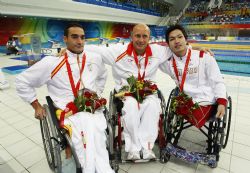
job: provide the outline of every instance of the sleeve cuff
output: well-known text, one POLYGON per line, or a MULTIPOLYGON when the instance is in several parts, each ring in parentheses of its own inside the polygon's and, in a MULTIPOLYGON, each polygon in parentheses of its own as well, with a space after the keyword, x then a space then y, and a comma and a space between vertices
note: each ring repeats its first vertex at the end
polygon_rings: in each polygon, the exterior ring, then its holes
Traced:
POLYGON ((218 98, 216 102, 219 104, 221 104, 225 106, 226 108, 227 104, 227 100, 224 98, 218 98))
POLYGON ((32 104, 36 102, 38 102, 38 99, 36 99, 31 102, 29 103, 32 104))

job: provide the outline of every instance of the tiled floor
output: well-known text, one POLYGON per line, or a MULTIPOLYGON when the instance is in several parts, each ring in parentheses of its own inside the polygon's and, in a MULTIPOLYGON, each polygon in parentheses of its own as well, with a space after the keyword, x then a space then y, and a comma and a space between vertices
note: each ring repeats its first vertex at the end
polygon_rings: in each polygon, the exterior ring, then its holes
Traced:
MULTIPOLYGON (((16 95, 14 82, 15 78, 15 75, 4 74, 11 84, 11 88, 0 92, 0 173, 47 173, 51 172, 48 166, 44 152, 42 142, 39 122, 34 118, 33 111, 30 105, 26 104, 16 95)), ((119 173, 200 173, 248 173, 250 169, 250 111, 250 77, 239 77, 227 75, 224 75, 228 93, 233 98, 233 112, 231 126, 231 130, 228 145, 226 149, 222 150, 219 164, 217 168, 213 169, 203 165, 193 164, 189 164, 173 158, 166 164, 162 164, 158 162, 143 163, 137 164, 128 164, 128 163, 120 165, 120 169, 119 173)), ((205 139, 201 133, 197 133, 191 129, 184 133, 182 141, 183 144, 192 148, 202 148, 199 142, 204 143, 205 139)), ((167 98, 174 85, 170 78, 158 71, 157 80, 158 84, 166 98, 167 98)), ((7 56, 2 54, 0 57, 0 67, 3 67, 13 65, 24 64, 24 62, 8 59, 12 56, 7 56)), ((110 92, 114 87, 109 67, 108 66, 109 76, 103 96, 108 98, 110 92)), ((41 101, 45 104, 46 88, 44 87, 37 90, 38 96, 41 101)))

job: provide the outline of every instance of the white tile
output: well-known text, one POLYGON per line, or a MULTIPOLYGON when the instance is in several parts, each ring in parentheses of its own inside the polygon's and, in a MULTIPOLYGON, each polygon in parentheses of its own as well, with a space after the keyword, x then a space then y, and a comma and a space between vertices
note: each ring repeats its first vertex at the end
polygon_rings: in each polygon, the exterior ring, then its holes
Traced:
POLYGON ((159 172, 163 169, 164 165, 158 162, 150 162, 146 163, 134 164, 129 168, 128 172, 131 173, 146 173, 144 172, 151 173, 159 172))
POLYGON ((25 168, 29 168, 30 167, 36 163, 40 161, 46 157, 45 154, 44 150, 40 147, 35 147, 25 153, 20 155, 17 158, 16 156, 17 161, 19 161, 25 168))
POLYGON ((248 146, 236 143, 233 143, 233 147, 232 154, 236 156, 240 157, 244 159, 250 160, 250 146, 248 146))
POLYGON ((34 134, 39 133, 41 132, 40 128, 40 124, 38 123, 34 123, 24 128, 20 129, 20 132, 26 136, 30 136, 34 134))
POLYGON ((9 153, 15 157, 20 155, 30 150, 36 146, 35 143, 30 140, 26 138, 26 139, 19 141, 16 143, 10 146, 6 147, 6 149, 9 153))
POLYGON ((211 168, 207 166, 201 165, 199 165, 195 173, 231 173, 229 171, 218 167, 216 168, 211 168))
POLYGON ((11 133, 16 132, 18 131, 14 128, 10 126, 6 126, 0 130, 0 138, 4 137, 10 134, 11 133))
POLYGON ((230 171, 233 173, 249 173, 250 167, 250 161, 248 160, 243 159, 235 156, 232 156, 231 160, 230 171))
POLYGON ((159 173, 179 173, 181 172, 177 170, 169 167, 164 167, 162 171, 159 173))
POLYGON ((173 157, 172 158, 171 156, 170 161, 167 162, 164 168, 167 168, 177 172, 184 173, 184 172, 187 173, 195 173, 196 169, 198 165, 199 164, 191 164, 180 160, 173 157))
POLYGON ((225 152, 220 152, 219 154, 220 158, 219 156, 218 168, 222 168, 221 169, 229 171, 230 170, 231 158, 231 154, 223 153, 225 152))
POLYGON ((12 116, 5 119, 6 122, 11 125, 12 124, 17 123, 15 122, 19 122, 25 119, 25 117, 17 113, 15 116, 12 116))
POLYGON ((11 133, 8 135, 1 138, 0 139, 0 144, 5 147, 11 146, 12 145, 19 141, 23 140, 25 137, 24 135, 17 131, 12 133, 11 133))
POLYGON ((12 126, 19 130, 27 127, 35 123, 34 122, 34 121, 31 120, 26 118, 26 119, 23 120, 19 122, 13 123, 12 126))
POLYGON ((6 119, 14 117, 19 114, 18 112, 9 108, 6 108, 6 111, 5 111, 1 113, 0 112, 0 116, 2 119, 6 119))
POLYGON ((12 156, 2 147, 0 147, 0 165, 4 164, 12 159, 12 156))
POLYGON ((223 149, 220 151, 230 154, 232 153, 233 144, 233 141, 228 141, 228 142, 225 149, 223 149))
POLYGON ((122 172, 126 172, 130 169, 133 164, 134 163, 127 163, 125 164, 119 164, 119 173, 121 171, 122 172))
POLYGON ((246 135, 242 133, 235 132, 234 134, 234 138, 233 141, 237 143, 241 143, 239 144, 250 146, 250 136, 248 135, 246 135))
POLYGON ((3 128, 6 126, 10 125, 1 118, 0 119, 0 127, 3 128))
POLYGON ((41 132, 39 133, 39 132, 34 134, 30 136, 29 137, 30 141, 31 140, 38 145, 43 146, 42 137, 41 132))
POLYGON ((2 165, 0 165, 0 167, 1 173, 19 173, 24 171, 25 169, 23 166, 14 159, 11 160, 6 163, 2 165))
POLYGON ((236 117, 236 124, 239 123, 245 125, 250 126, 250 117, 246 118, 248 117, 237 116, 239 117, 236 117))
POLYGON ((29 172, 32 173, 53 173, 50 169, 49 167, 46 159, 44 159, 39 162, 35 164, 29 168, 28 169, 29 172))
POLYGON ((241 133, 246 135, 250 135, 249 133, 250 131, 250 125, 248 125, 240 123, 236 123, 235 126, 235 132, 241 133))

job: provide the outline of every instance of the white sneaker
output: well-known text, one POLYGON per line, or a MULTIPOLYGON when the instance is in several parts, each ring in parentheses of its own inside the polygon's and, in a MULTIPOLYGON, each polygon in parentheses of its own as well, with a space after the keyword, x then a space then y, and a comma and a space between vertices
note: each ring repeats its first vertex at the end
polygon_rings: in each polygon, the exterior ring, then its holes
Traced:
POLYGON ((140 158, 140 153, 138 152, 129 152, 127 158, 127 160, 139 160, 140 158))
POLYGON ((6 81, 4 82, 0 82, 0 89, 2 90, 6 89, 10 87, 9 83, 6 81))
POLYGON ((156 157, 153 151, 151 150, 145 150, 144 148, 143 153, 143 159, 148 160, 155 159, 156 157))

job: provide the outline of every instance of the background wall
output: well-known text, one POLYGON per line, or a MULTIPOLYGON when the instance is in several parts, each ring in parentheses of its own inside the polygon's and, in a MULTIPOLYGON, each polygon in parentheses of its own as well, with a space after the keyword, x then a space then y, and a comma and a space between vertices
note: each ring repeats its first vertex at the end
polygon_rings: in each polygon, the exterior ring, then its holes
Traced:
POLYGON ((151 25, 156 25, 161 18, 162 17, 155 16, 134 12, 112 8, 77 2, 70 0, 0 0, 0 14, 5 15, 29 16, 46 17, 61 19, 68 19, 75 20, 73 19, 81 20, 104 21, 120 22, 127 23, 145 23, 151 25))
MULTIPOLYGON (((134 25, 135 24, 131 24, 108 22, 98 22, 82 21, 64 20, 60 20, 30 17, 0 17, 0 42, 1 50, 4 50, 9 37, 15 35, 19 36, 19 39, 22 44, 30 44, 30 38, 31 34, 36 34, 41 37, 41 41, 45 47, 49 40, 52 40, 58 42, 63 42, 63 32, 65 27, 68 23, 75 22, 80 23, 84 27, 85 31, 86 37, 89 41, 96 40, 100 38, 115 39, 118 37, 129 39, 131 31, 134 25)), ((151 32, 151 36, 156 37, 164 37, 166 27, 150 26, 151 32)))

